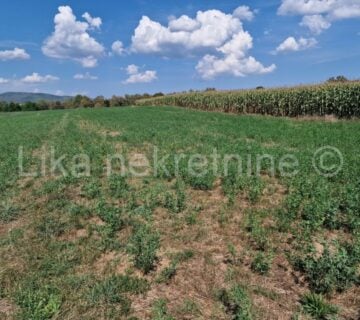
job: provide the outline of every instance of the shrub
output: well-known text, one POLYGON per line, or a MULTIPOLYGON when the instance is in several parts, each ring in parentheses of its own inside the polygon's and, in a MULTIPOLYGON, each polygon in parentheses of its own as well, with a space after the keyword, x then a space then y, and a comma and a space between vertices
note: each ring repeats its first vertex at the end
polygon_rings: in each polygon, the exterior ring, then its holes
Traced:
POLYGON ((140 294, 145 293, 149 289, 149 285, 147 281, 143 279, 132 277, 125 275, 114 275, 99 282, 92 288, 89 294, 89 298, 92 303, 117 303, 123 301, 121 294, 125 293, 140 294))
POLYGON ((175 320, 173 317, 168 314, 167 305, 167 304, 166 300, 162 299, 159 299, 154 303, 152 315, 152 319, 155 320, 175 320))
POLYGON ((170 265, 162 270, 157 280, 158 283, 167 283, 175 276, 177 269, 177 263, 173 261, 172 261, 170 265))
POLYGON ((206 173, 207 174, 197 176, 193 175, 189 176, 187 179, 191 187, 197 190, 204 190, 204 191, 208 190, 212 190, 214 185, 215 180, 215 176, 210 172, 206 173))
POLYGON ((0 221, 6 223, 10 222, 16 219, 18 216, 20 212, 20 210, 15 206, 8 202, 3 202, 0 207, 0 221))
POLYGON ((90 182, 84 186, 82 190, 84 195, 89 199, 94 199, 100 196, 101 195, 101 191, 100 186, 98 183, 94 182, 90 182))
POLYGON ((110 226, 114 233, 115 232, 121 230, 124 226, 125 225, 125 221, 123 217, 122 218, 122 213, 121 209, 114 207, 108 206, 103 200, 98 203, 97 208, 97 212, 99 217, 106 223, 110 226))
POLYGON ((265 187, 265 185, 260 178, 253 178, 250 180, 249 187, 249 191, 248 195, 249 201, 253 204, 257 203, 259 200, 262 194, 265 187))
POLYGON ((252 312, 252 306, 251 301, 247 293, 244 288, 238 285, 234 285, 229 291, 225 290, 220 290, 218 297, 221 302, 222 302, 226 309, 227 313, 232 315, 232 319, 241 320, 249 320, 253 319, 252 312))
POLYGON ((175 213, 179 213, 185 210, 186 208, 186 199, 185 186, 183 182, 178 180, 175 187, 176 191, 175 196, 172 192, 167 192, 165 195, 165 200, 164 207, 168 209, 175 213))
POLYGON ((59 217, 52 215, 45 215, 47 216, 42 216, 39 221, 36 225, 35 228, 38 234, 38 236, 44 239, 48 239, 54 237, 58 237, 62 235, 66 230, 67 228, 67 224, 59 219, 59 217))
POLYGON ((343 245, 345 246, 338 246, 336 252, 332 252, 326 247, 322 255, 318 258, 312 255, 308 255, 303 258, 296 258, 294 262, 295 267, 306 275, 306 278, 312 291, 319 293, 331 293, 334 291, 342 291, 359 281, 359 277, 357 273, 358 265, 360 261, 359 248, 358 246, 343 245))
POLYGON ((156 258, 156 253, 160 246, 160 238, 158 233, 152 231, 150 226, 145 224, 140 225, 135 227, 135 230, 129 242, 128 248, 128 252, 133 255, 135 267, 142 270, 144 273, 148 273, 153 269, 156 258))
POLYGON ((118 175, 114 175, 109 178, 109 191, 111 196, 115 198, 124 198, 128 193, 129 189, 130 189, 125 177, 118 175))
POLYGON ((37 320, 44 320, 51 319, 60 309, 62 301, 60 294, 58 289, 50 285, 43 285, 34 280, 33 278, 22 283, 18 289, 15 294, 15 300, 17 304, 21 307, 20 315, 22 319, 37 320))
POLYGON ((304 295, 301 300, 302 307, 305 312, 313 317, 314 319, 325 320, 329 319, 329 316, 333 316, 337 314, 338 310, 336 306, 329 304, 324 300, 323 296, 312 293, 311 293, 304 295))
POLYGON ((272 257, 261 252, 259 252, 255 257, 251 265, 251 268, 253 271, 262 275, 264 275, 268 274, 269 270, 271 269, 272 257))
POLYGON ((263 213, 262 212, 258 212, 250 211, 248 214, 246 221, 246 230, 250 233, 252 241, 253 241, 255 245, 255 249, 264 251, 269 248, 270 244, 268 231, 262 226, 262 222, 259 216, 263 213))
POLYGON ((150 288, 146 280, 135 278, 134 277, 119 275, 121 276, 112 276, 95 284, 88 294, 88 299, 91 304, 117 304, 121 306, 121 315, 128 315, 130 311, 131 303, 129 299, 126 295, 127 293, 134 294, 139 294, 144 293, 150 288))

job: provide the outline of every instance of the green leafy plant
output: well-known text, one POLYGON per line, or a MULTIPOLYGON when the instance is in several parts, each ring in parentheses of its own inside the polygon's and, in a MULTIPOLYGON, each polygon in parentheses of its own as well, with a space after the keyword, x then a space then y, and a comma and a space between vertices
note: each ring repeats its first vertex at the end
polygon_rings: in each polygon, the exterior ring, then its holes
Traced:
POLYGON ((323 296, 317 294, 311 293, 307 294, 305 294, 301 299, 301 301, 302 307, 305 312, 310 315, 315 319, 322 320, 327 320, 331 319, 331 317, 336 315, 338 313, 338 309, 337 307, 326 302, 323 296))
POLYGON ((253 271, 262 275, 264 275, 268 274, 269 270, 271 269, 272 257, 269 255, 264 254, 263 252, 259 252, 255 257, 251 265, 251 268, 253 271))
POLYGON ((7 223, 12 221, 16 219, 18 216, 20 212, 19 208, 15 206, 9 202, 2 202, 0 206, 0 221, 3 222, 7 223))
POLYGON ((357 271, 360 260, 359 250, 358 246, 343 245, 343 246, 338 245, 336 252, 332 251, 326 246, 323 253, 319 258, 313 255, 308 255, 302 258, 297 258, 294 260, 294 264, 297 269, 305 273, 307 281, 308 281, 311 289, 317 293, 331 293, 334 291, 342 291, 359 281, 359 277, 357 271))
POLYGON ((84 195, 88 198, 90 199, 94 199, 100 196, 101 194, 101 189, 99 183, 95 182, 97 181, 93 181, 88 183, 82 189, 84 195))
POLYGON ((160 238, 158 232, 153 232, 151 226, 144 224, 142 224, 135 227, 134 233, 130 239, 128 246, 128 252, 133 255, 135 267, 141 269, 144 273, 148 273, 153 269, 156 258, 156 253, 160 246, 160 238))
POLYGON ((175 276, 177 269, 177 263, 174 261, 172 261, 170 265, 162 270, 157 280, 158 283, 167 283, 175 276))
POLYGON ((167 304, 166 300, 162 299, 158 299, 160 300, 155 301, 153 308, 152 315, 152 320, 176 320, 170 315, 169 314, 167 308, 167 304))
POLYGON ((31 280, 27 280, 17 289, 15 296, 15 301, 21 308, 20 314, 22 319, 37 320, 45 320, 50 319, 57 314, 60 309, 62 303, 62 299, 57 288, 49 285, 42 285, 37 282, 39 281, 31 280))
POLYGON ((229 290, 221 290, 218 295, 219 299, 225 307, 228 314, 232 315, 232 319, 241 320, 253 320, 252 310, 252 306, 251 301, 245 289, 242 286, 236 285, 229 290))
POLYGON ((113 175, 109 177, 109 183, 108 181, 110 195, 115 198, 123 199, 128 193, 130 189, 125 177, 120 175, 113 175))
POLYGON ((102 199, 97 205, 96 209, 99 217, 106 223, 110 226, 114 233, 115 232, 121 230, 125 225, 126 223, 124 217, 123 217, 121 209, 107 205, 102 199))

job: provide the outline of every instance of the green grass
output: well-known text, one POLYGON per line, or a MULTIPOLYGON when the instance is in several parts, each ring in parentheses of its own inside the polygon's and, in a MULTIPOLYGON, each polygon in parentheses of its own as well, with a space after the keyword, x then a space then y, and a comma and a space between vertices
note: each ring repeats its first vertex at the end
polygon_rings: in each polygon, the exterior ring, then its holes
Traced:
MULTIPOLYGON (((299 294, 305 287, 316 293, 326 294, 326 300, 344 293, 350 295, 351 307, 339 305, 339 314, 355 311, 359 282, 360 244, 360 166, 358 150, 360 143, 360 122, 354 120, 331 123, 323 121, 304 121, 256 116, 239 116, 166 107, 127 108, 16 113, 0 115, 0 261, 0 297, 14 304, 15 317, 22 319, 114 319, 124 317, 143 319, 262 319, 264 314, 274 318, 298 312, 298 301, 302 301, 302 311, 320 319, 334 314, 317 295, 304 299, 299 294), (18 169, 18 146, 24 146, 24 171, 29 172, 40 166, 41 148, 48 150, 47 165, 51 146, 55 147, 55 158, 66 155, 62 162, 64 169, 69 173, 77 153, 88 154, 91 162, 91 177, 82 176, 81 166, 77 167, 78 175, 19 178, 18 169), (170 154, 164 161, 168 168, 156 168, 159 175, 134 179, 131 175, 106 177, 106 156, 121 152, 125 157, 142 151, 153 161, 155 145, 158 159, 170 154), (237 175, 238 163, 232 159, 228 176, 222 177, 210 172, 195 178, 187 171, 187 161, 193 153, 211 156, 215 148, 219 155, 236 154, 243 156, 243 167, 252 173, 250 177, 237 175), (335 177, 321 177, 313 168, 313 154, 317 149, 327 145, 339 148, 344 158, 344 167, 335 177), (270 164, 265 161, 259 178, 254 163, 247 168, 247 156, 252 158, 265 153, 273 156, 277 164, 285 154, 293 154, 299 160, 298 175, 283 178, 277 165, 274 177, 269 177, 270 164), (290 295, 275 294, 264 302, 264 297, 253 302, 254 297, 264 292, 279 292, 279 289, 292 290, 290 295), (297 281, 285 275, 294 272, 305 281, 297 281), (176 165, 171 157, 184 153, 176 165), (279 276, 286 284, 286 288, 279 288, 279 276), (260 278, 270 287, 262 288, 260 278), (324 243, 323 251, 317 248, 324 243)), ((222 163, 218 171, 225 169, 222 163)))

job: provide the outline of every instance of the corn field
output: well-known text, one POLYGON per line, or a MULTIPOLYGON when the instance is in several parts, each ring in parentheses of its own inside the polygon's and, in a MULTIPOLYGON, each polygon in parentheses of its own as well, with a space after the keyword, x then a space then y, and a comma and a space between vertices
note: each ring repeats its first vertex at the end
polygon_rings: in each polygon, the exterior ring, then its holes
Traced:
POLYGON ((243 114, 257 114, 294 117, 301 116, 318 116, 333 115, 340 118, 360 117, 360 82, 349 82, 347 83, 328 84, 287 88, 267 89, 253 90, 229 91, 198 92, 170 95, 154 98, 136 101, 138 105, 147 106, 175 106, 198 109, 208 111, 218 111, 243 114))

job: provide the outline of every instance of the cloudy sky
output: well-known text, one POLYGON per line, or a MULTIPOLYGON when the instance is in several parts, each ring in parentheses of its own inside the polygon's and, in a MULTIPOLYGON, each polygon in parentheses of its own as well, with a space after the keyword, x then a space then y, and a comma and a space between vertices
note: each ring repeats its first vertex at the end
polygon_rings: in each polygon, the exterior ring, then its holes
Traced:
POLYGON ((162 91, 167 92, 214 87, 221 89, 245 88, 259 86, 275 86, 319 82, 331 76, 342 74, 350 78, 360 78, 360 0, 225 0, 219 1, 181 0, 165 1, 161 0, 95 1, 81 0, 57 1, 31 0, 3 0, 0 15, 0 92, 15 91, 45 92, 70 95, 81 93, 89 96, 162 91))

